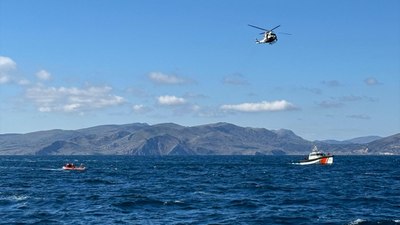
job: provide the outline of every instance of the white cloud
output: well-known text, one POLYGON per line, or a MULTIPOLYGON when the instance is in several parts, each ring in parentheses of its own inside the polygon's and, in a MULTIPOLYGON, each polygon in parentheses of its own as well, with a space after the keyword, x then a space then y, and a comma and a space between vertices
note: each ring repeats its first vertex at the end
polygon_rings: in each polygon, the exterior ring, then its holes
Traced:
POLYGON ((0 84, 4 84, 9 82, 10 81, 10 77, 8 75, 4 74, 1 74, 0 72, 0 84))
POLYGON ((4 84, 9 82, 12 80, 10 74, 9 76, 9 71, 16 69, 16 64, 11 58, 3 56, 0 56, 0 84, 4 84))
POLYGON ((377 85, 381 84, 377 79, 373 77, 368 77, 370 78, 366 78, 364 81, 365 84, 369 86, 377 85))
POLYGON ((22 76, 19 76, 15 74, 13 74, 13 71, 17 69, 17 65, 15 61, 8 57, 2 56, 0 56, 0 84, 4 84, 9 83, 25 86, 29 85, 31 82, 27 79, 22 76))
POLYGON ((26 79, 22 79, 17 82, 19 84, 17 85, 25 86, 30 84, 32 83, 28 80, 26 79))
POLYGON ((370 119, 370 116, 363 114, 356 114, 347 116, 349 118, 355 119, 368 120, 370 119))
POLYGON ((37 72, 36 75, 37 78, 43 81, 46 81, 51 79, 51 75, 48 71, 44 70, 41 70, 37 72))
POLYGON ((317 95, 321 95, 322 94, 322 90, 318 88, 310 88, 306 87, 302 87, 300 88, 299 89, 299 90, 306 91, 317 95))
POLYGON ((160 84, 181 84, 189 82, 183 78, 173 75, 169 75, 159 72, 153 72, 148 74, 149 79, 154 82, 160 84))
POLYGON ((2 71, 11 70, 16 68, 16 64, 11 58, 3 56, 0 56, 0 72, 2 71))
POLYGON ((131 108, 135 111, 141 111, 144 107, 144 105, 140 105, 142 104, 138 105, 135 105, 131 108))
POLYGON ((238 74, 233 74, 228 76, 227 76, 223 78, 223 82, 224 84, 233 85, 247 85, 250 83, 242 76, 244 75, 238 74))
POLYGON ((322 81, 322 85, 323 84, 329 87, 337 87, 341 86, 341 83, 339 81, 335 80, 331 80, 327 81, 322 81))
POLYGON ((159 96, 157 99, 159 104, 162 105, 172 106, 175 105, 181 105, 186 103, 186 100, 183 98, 177 97, 175 96, 165 95, 163 96, 159 96))
POLYGON ((132 108, 133 112, 136 113, 140 114, 142 113, 146 113, 151 111, 151 108, 145 106, 141 104, 135 104, 137 105, 133 105, 132 108))
POLYGON ((296 108, 292 103, 288 102, 285 100, 281 100, 277 101, 274 101, 270 102, 264 101, 256 103, 244 103, 233 105, 222 105, 219 109, 231 111, 250 112, 255 112, 276 111, 282 111, 291 110, 296 108))
POLYGON ((343 106, 344 104, 341 102, 334 100, 325 100, 323 101, 322 101, 318 103, 317 103, 320 107, 325 108, 338 108, 343 106))
POLYGON ((365 101, 374 102, 378 100, 376 99, 371 97, 365 96, 361 96, 350 95, 346 96, 343 96, 338 98, 339 101, 344 102, 350 102, 361 101, 365 101))
POLYGON ((361 102, 363 101, 374 102, 378 101, 378 99, 366 96, 346 95, 348 96, 334 97, 329 98, 331 99, 321 101, 317 103, 316 103, 319 107, 328 109, 331 108, 339 108, 344 106, 352 102, 361 102))
POLYGON ((124 103, 124 98, 122 97, 111 94, 112 88, 107 86, 103 87, 89 87, 81 89, 73 87, 72 88, 58 87, 60 88, 53 87, 49 87, 35 86, 37 87, 27 88, 25 96, 27 99, 32 100, 37 107, 39 111, 44 112, 82 112, 114 106, 124 103))

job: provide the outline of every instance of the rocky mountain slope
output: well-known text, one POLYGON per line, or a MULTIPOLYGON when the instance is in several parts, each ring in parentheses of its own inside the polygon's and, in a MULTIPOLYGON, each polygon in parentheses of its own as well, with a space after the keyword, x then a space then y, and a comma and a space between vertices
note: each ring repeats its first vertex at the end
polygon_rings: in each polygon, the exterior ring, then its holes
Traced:
POLYGON ((229 123, 219 123, 189 127, 182 126, 171 123, 152 125, 136 123, 123 125, 106 125, 77 130, 53 130, 36 132, 24 134, 0 134, 0 155, 142 155, 146 156, 177 155, 306 155, 315 143, 320 149, 336 154, 400 154, 400 134, 378 140, 365 144, 350 143, 342 144, 333 144, 322 142, 313 142, 305 140, 289 130, 270 130, 259 128, 240 127, 229 123))

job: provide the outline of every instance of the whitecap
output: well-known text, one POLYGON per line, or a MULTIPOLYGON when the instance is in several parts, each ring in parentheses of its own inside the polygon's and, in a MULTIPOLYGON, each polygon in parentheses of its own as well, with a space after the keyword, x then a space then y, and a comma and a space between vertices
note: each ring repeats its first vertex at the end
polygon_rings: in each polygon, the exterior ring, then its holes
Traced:
POLYGON ((17 202, 25 200, 29 198, 29 196, 25 195, 12 195, 10 196, 0 197, 0 199, 6 200, 14 202, 17 202))
POLYGON ((176 200, 172 201, 165 201, 164 200, 163 205, 178 204, 183 204, 184 202, 179 200, 176 200))
POLYGON ((360 219, 356 219, 356 220, 349 223, 349 225, 356 225, 366 221, 367 220, 360 219))
POLYGON ((196 194, 201 195, 212 195, 212 194, 207 192, 201 191, 195 191, 194 194, 198 195, 196 194))

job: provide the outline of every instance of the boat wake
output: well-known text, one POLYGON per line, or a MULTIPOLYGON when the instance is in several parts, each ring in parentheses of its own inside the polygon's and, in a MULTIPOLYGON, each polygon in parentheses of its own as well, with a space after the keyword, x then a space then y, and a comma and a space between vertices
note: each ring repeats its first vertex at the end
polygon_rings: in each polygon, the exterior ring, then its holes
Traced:
POLYGON ((41 168, 37 170, 50 171, 60 171, 63 169, 61 168, 41 168))

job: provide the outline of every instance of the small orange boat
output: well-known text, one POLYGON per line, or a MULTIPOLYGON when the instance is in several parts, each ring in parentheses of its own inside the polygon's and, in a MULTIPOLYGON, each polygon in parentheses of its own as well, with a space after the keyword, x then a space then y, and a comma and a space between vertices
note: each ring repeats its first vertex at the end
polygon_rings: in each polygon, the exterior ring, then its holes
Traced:
POLYGON ((86 170, 86 167, 82 164, 78 167, 76 166, 72 163, 68 163, 61 168, 64 170, 73 170, 82 171, 86 170))

